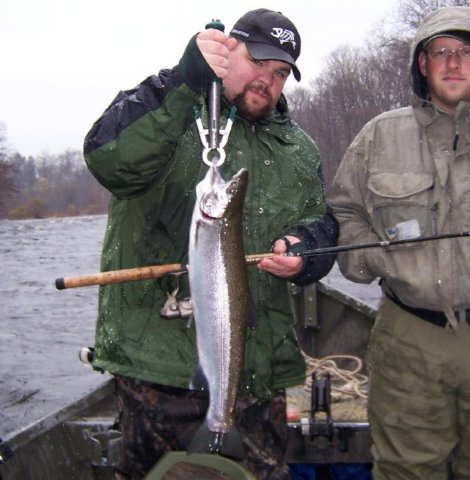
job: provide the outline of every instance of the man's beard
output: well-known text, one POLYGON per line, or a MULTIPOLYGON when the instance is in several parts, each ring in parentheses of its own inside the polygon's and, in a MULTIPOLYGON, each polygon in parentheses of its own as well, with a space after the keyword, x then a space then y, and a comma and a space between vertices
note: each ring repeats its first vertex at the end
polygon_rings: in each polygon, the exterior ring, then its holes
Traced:
POLYGON ((239 115, 250 120, 258 120, 266 117, 272 112, 272 97, 263 84, 249 83, 244 87, 243 92, 237 95, 233 100, 233 104, 237 109, 239 115), (259 92, 266 96, 268 100, 268 104, 264 107, 260 109, 253 108, 253 104, 248 104, 246 100, 246 95, 249 90, 256 92, 259 92))

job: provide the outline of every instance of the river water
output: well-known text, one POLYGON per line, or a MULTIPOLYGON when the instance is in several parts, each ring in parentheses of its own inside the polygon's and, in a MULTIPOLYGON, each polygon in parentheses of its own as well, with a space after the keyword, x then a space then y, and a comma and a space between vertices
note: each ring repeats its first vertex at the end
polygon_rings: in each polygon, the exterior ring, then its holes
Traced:
POLYGON ((0 220, 0 263, 1 267, 0 286, 1 301, 0 316, 0 437, 4 439, 12 432, 18 430, 66 405, 82 394, 91 390, 105 380, 105 376, 95 373, 78 360, 79 348, 93 343, 97 303, 97 287, 91 287, 59 291, 55 287, 55 278, 99 271, 99 261, 101 245, 106 225, 106 216, 90 216, 53 219, 10 221, 0 220))
MULTIPOLYGON (((106 226, 106 215, 32 220, 0 220, 0 411, 0 438, 6 440, 34 422, 71 403, 82 395, 89 392, 109 378, 93 371, 78 360, 78 353, 81 347, 93 345, 97 303, 98 287, 77 288, 59 291, 55 287, 55 279, 59 277, 80 275, 98 272, 101 246, 106 226)), ((336 268, 324 281, 375 306, 380 296, 377 285, 366 286, 353 284, 344 279, 336 268)))

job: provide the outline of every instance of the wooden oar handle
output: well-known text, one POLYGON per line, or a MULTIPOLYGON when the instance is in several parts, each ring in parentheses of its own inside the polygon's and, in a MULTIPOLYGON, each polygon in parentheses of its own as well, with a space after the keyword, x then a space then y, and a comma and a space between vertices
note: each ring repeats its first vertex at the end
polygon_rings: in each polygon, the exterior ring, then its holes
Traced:
POLYGON ((104 272, 87 275, 70 277, 65 277, 56 279, 55 284, 56 288, 60 290, 69 288, 82 287, 96 285, 103 285, 133 281, 153 279, 157 279, 169 274, 184 272, 186 269, 182 264, 165 264, 167 265, 142 267, 104 272))

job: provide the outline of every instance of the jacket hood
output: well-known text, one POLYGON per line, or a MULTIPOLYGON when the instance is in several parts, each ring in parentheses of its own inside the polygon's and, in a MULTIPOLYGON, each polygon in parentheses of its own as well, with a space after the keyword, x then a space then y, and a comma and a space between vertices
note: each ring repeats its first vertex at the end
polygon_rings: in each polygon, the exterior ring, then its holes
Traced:
POLYGON ((422 49, 425 40, 438 34, 446 32, 456 31, 465 32, 470 35, 470 7, 466 6, 452 6, 442 8, 426 15, 417 30, 411 48, 410 70, 413 90, 415 94, 424 99, 428 98, 428 91, 426 79, 419 73, 418 60, 418 56, 422 49))

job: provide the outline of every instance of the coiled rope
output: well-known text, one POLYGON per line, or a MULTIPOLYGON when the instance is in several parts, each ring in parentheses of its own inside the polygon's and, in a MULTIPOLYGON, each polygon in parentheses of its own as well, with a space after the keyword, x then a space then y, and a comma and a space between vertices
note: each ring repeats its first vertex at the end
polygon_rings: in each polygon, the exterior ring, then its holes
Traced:
POLYGON ((315 373, 316 378, 323 378, 330 374, 331 398, 332 401, 339 401, 345 398, 368 398, 368 391, 367 387, 368 381, 368 377, 360 372, 363 366, 362 360, 356 356, 348 355, 333 355, 317 359, 309 356, 303 352, 304 359, 307 366, 307 377, 305 385, 306 391, 311 392, 312 382, 312 377, 315 373), (338 361, 347 362, 350 368, 340 368, 337 363, 338 361))

